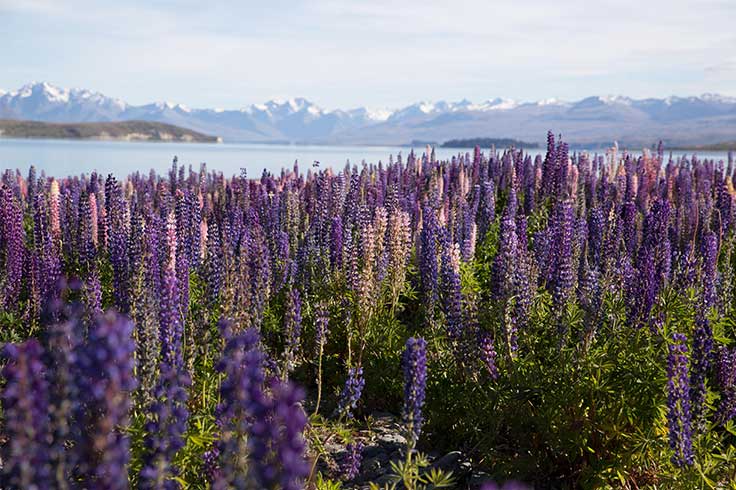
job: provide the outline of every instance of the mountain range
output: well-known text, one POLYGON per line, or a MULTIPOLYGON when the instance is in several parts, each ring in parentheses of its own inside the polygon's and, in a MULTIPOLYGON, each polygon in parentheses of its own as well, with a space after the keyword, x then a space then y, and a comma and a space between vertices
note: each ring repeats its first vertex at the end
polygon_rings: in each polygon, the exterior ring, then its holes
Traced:
POLYGON ((593 96, 574 101, 551 99, 533 102, 522 102, 497 97, 478 104, 464 99, 458 102, 419 102, 399 109, 374 111, 363 108, 344 110, 326 110, 303 98, 275 100, 238 109, 193 109, 181 104, 158 102, 138 106, 85 89, 67 89, 41 82, 28 84, 15 91, 0 91, 0 118, 63 123, 100 122, 133 120, 162 122, 221 137, 226 141, 270 143, 402 145, 415 141, 443 142, 452 139, 483 137, 513 138, 542 143, 549 129, 560 134, 573 145, 588 146, 608 145, 615 140, 624 145, 650 145, 660 139, 673 146, 702 145, 736 140, 736 98, 712 94, 698 96, 637 99, 620 96, 593 96))

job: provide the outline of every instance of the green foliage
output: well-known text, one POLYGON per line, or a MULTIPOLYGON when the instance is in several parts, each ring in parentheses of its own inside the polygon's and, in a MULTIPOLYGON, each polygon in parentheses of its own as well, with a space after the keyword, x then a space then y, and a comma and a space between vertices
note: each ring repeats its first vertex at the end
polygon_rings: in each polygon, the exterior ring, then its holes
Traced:
POLYGON ((431 465, 423 454, 409 452, 406 459, 402 461, 392 461, 391 466, 392 472, 391 476, 392 482, 386 484, 382 487, 374 483, 370 483, 371 490, 395 490, 402 488, 409 490, 431 490, 443 488, 450 488, 454 487, 455 481, 451 472, 445 472, 436 468, 426 469, 431 465))

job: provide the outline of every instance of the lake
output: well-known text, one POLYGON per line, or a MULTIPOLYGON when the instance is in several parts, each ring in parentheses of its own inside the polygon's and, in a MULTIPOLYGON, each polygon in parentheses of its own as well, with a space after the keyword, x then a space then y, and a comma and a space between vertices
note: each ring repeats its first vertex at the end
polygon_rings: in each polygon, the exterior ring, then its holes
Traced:
MULTIPOLYGON (((320 167, 342 168, 348 160, 352 163, 388 161, 390 155, 396 156, 400 153, 405 157, 412 148, 406 147, 277 145, 224 143, 213 144, 56 140, 0 139, 0 170, 20 168, 25 172, 31 164, 48 175, 60 177, 96 171, 103 174, 113 173, 120 178, 136 171, 148 172, 151 168, 162 174, 170 168, 173 157, 177 156, 179 164, 192 165, 197 171, 201 162, 207 162, 208 169, 221 171, 227 176, 240 173, 243 167, 249 176, 256 177, 265 169, 278 173, 284 167, 291 168, 296 160, 303 171, 310 168, 315 160, 320 162, 320 167)), ((444 159, 468 150, 436 148, 436 157, 444 159)), ((700 152, 697 156, 727 160, 725 152, 700 152)), ((528 150, 533 155, 545 150, 528 150)), ((416 152, 421 153, 425 147, 417 147, 416 152)))

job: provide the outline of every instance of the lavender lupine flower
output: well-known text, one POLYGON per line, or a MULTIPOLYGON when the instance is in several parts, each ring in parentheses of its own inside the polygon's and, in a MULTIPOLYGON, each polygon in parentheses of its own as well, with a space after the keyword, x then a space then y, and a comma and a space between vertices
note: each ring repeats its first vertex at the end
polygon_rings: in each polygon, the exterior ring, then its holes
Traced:
POLYGON ((190 208, 187 204, 186 196, 180 191, 178 191, 175 209, 176 223, 176 260, 175 264, 180 308, 181 321, 184 322, 189 308, 189 275, 193 244, 191 233, 192 226, 190 208))
POLYGON ((493 181, 487 181, 482 183, 481 192, 481 201, 479 205, 478 218, 478 241, 481 242, 484 238, 490 226, 495 221, 495 208, 496 204, 495 199, 495 191, 493 181))
POLYGON ((675 333, 672 337, 672 342, 669 346, 668 365, 667 371, 668 375, 668 425, 670 446, 674 453, 671 459, 674 464, 679 467, 693 465, 693 457, 691 435, 691 419, 689 393, 687 347, 687 340, 684 334, 675 333))
POLYGON ((319 303, 316 308, 315 313, 315 352, 318 356, 322 354, 324 347, 327 342, 327 338, 329 334, 329 312, 325 303, 319 303))
POLYGON ((370 218, 368 209, 364 208, 361 214, 361 223, 359 231, 360 265, 355 291, 356 291, 359 315, 358 320, 365 321, 371 316, 375 306, 375 297, 378 291, 378 286, 376 278, 376 256, 382 246, 382 237, 379 241, 379 234, 370 218))
POLYGON ((481 333, 479 336, 479 342, 478 342, 480 358, 483 364, 487 370, 490 377, 495 381, 498 377, 498 371, 496 363, 496 359, 497 355, 493 343, 493 339, 488 333, 481 333))
POLYGON ((451 341, 458 342, 463 334, 462 299, 459 265, 460 259, 460 254, 457 244, 451 243, 446 233, 444 233, 441 241, 442 245, 441 284, 442 309, 445 315, 445 320, 447 324, 447 333, 451 341))
POLYGON ((185 442, 183 437, 186 430, 189 413, 186 407, 188 396, 187 388, 191 385, 191 381, 188 374, 182 370, 176 372, 176 367, 163 363, 160 368, 159 379, 153 394, 154 402, 147 408, 151 419, 146 423, 144 440, 145 452, 143 458, 144 465, 139 476, 139 488, 146 489, 177 489, 181 487, 173 478, 178 475, 178 470, 172 464, 173 459, 177 452, 184 447, 185 442))
POLYGON ((95 318, 102 313, 102 293, 99 275, 95 267, 89 274, 83 284, 82 291, 82 298, 84 305, 86 323, 90 325, 95 318))
POLYGON ((693 346, 690 375, 690 395, 692 418, 696 425, 702 429, 704 424, 703 415, 706 392, 705 381, 710 368, 713 346, 713 335, 708 316, 709 309, 715 306, 717 296, 715 290, 717 267, 717 240, 714 233, 710 232, 703 236, 703 284, 702 301, 696 314, 695 329, 693 339, 693 346))
POLYGON ((567 327, 563 325, 561 319, 564 309, 570 300, 574 287, 575 270, 573 263, 573 239, 574 211, 569 201, 565 201, 558 204, 555 237, 555 257, 554 268, 552 272, 552 288, 553 310, 559 322, 558 326, 563 337, 566 333, 567 327))
POLYGON ((274 490, 301 490, 304 485, 304 480, 309 473, 309 466, 304 456, 306 445, 302 434, 307 422, 306 416, 300 405, 303 395, 302 390, 289 383, 283 383, 274 379, 270 387, 271 398, 262 401, 254 407, 254 421, 250 428, 248 441, 251 457, 251 467, 259 488, 274 490))
POLYGON ((128 219, 126 205, 120 186, 112 175, 109 175, 105 185, 106 209, 106 229, 108 236, 108 250, 113 272, 113 281, 116 304, 120 311, 128 312, 128 250, 128 219))
POLYGON ((0 189, 0 256, 4 256, 5 261, 4 279, 0 280, 3 304, 8 311, 14 311, 20 293, 23 269, 25 233, 23 226, 23 213, 11 190, 3 185, 0 189))
POLYGON ((721 393, 721 399, 715 417, 716 421, 723 424, 736 417, 736 349, 732 348, 722 347, 718 355, 717 368, 717 378, 721 393))
POLYGON ((437 245, 437 241, 439 233, 435 212, 430 206, 424 206, 422 229, 420 235, 421 249, 419 252, 419 269, 424 300, 429 320, 433 315, 433 311, 438 299, 438 266, 437 259, 438 255, 437 245))
POLYGON ((44 376, 44 367, 42 361, 42 348, 34 338, 21 344, 6 344, 2 356, 7 363, 1 372, 6 383, 2 391, 3 431, 7 439, 1 450, 3 464, 0 478, 1 488, 14 489, 35 489, 51 488, 52 480, 48 442, 50 436, 49 417, 49 388, 44 376))
POLYGON ((50 463, 53 469, 53 487, 59 490, 66 490, 70 488, 72 455, 67 446, 72 433, 73 425, 73 410, 80 397, 76 390, 77 386, 73 378, 74 374, 73 369, 75 362, 75 353, 86 327, 80 323, 77 318, 70 321, 48 326, 42 335, 42 342, 44 349, 44 356, 43 360, 46 370, 45 377, 49 385, 49 412, 52 430, 49 445, 49 451, 50 463))
POLYGON ((284 329, 285 343, 284 360, 285 364, 284 369, 284 376, 288 378, 288 374, 294 369, 300 345, 302 323, 301 310, 301 297, 297 289, 291 289, 287 295, 287 299, 286 308, 284 316, 284 329))
POLYGON ((362 442, 358 441, 347 444, 346 449, 346 454, 340 465, 340 471, 343 479, 349 481, 354 479, 359 474, 362 461, 362 453, 364 446, 362 442))
POLYGON ((214 219, 209 226, 206 247, 206 253, 204 265, 208 304, 212 308, 216 305, 219 300, 221 289, 222 291, 224 276, 224 268, 219 228, 217 223, 214 219))
POLYGON ((403 290, 406 277, 406 266, 411 249, 411 239, 410 220, 409 213, 396 209, 389 215, 387 252, 388 258, 387 271, 388 279, 388 283, 391 295, 392 308, 395 308, 398 303, 400 294, 403 290))
POLYGON ((166 235, 167 250, 166 265, 164 269, 159 301, 160 311, 160 337, 162 364, 178 367, 183 364, 181 347, 182 329, 179 298, 178 279, 176 271, 176 238, 173 214, 170 214, 167 224, 166 235))
POLYGON ((343 244, 343 226, 341 216, 332 217, 330 235, 330 259, 333 269, 339 270, 342 266, 343 244))
POLYGON ((340 394, 337 410, 338 414, 352 420, 353 414, 353 410, 355 410, 360 399, 365 385, 365 381, 363 377, 363 371, 362 367, 356 367, 348 369, 348 375, 343 388, 340 394))
MULTIPOLYGON (((248 488, 250 478, 246 472, 248 452, 247 447, 247 434, 251 427, 254 417, 267 403, 263 388, 265 378, 263 367, 266 358, 259 348, 259 333, 254 329, 247 329, 238 335, 233 335, 230 322, 220 321, 220 332, 226 340, 226 345, 221 359, 216 366, 217 370, 225 375, 220 391, 222 401, 217 410, 217 418, 220 431, 220 436, 213 450, 213 458, 217 460, 217 466, 210 480, 214 488, 248 488)), ((210 466, 214 468, 214 461, 210 466)))
POLYGON ((47 207, 42 195, 37 195, 34 205, 34 221, 35 273, 36 277, 32 278, 38 291, 39 300, 48 305, 57 295, 58 282, 61 276, 61 264, 59 255, 51 234, 48 219, 47 207))
POLYGON ((263 318, 264 313, 272 286, 272 275, 271 270, 268 265, 270 260, 262 229, 258 223, 254 222, 251 226, 251 244, 252 256, 250 265, 251 269, 250 276, 251 280, 252 302, 252 310, 253 326, 260 328, 263 318))
POLYGON ((83 272, 87 272, 91 268, 96 257, 96 248, 92 229, 96 228, 96 223, 93 223, 92 211, 90 201, 90 196, 85 192, 80 196, 78 208, 76 243, 76 252, 78 256, 79 265, 83 272))
POLYGON ((80 401, 77 405, 75 417, 79 428, 73 449, 76 466, 76 476, 86 489, 95 490, 128 488, 127 466, 130 455, 128 437, 120 430, 128 424, 128 413, 130 406, 130 393, 137 387, 133 373, 134 365, 133 355, 135 348, 132 338, 133 324, 124 317, 111 312, 98 319, 90 329, 87 342, 77 348, 75 357, 74 376, 80 401))
POLYGON ((402 366, 404 373, 404 404, 402 414, 407 430, 410 450, 414 448, 420 435, 423 422, 422 410, 424 405, 427 376, 426 355, 426 341, 422 338, 409 338, 406 343, 406 347, 402 357, 402 366))
MULTIPOLYGON (((671 249, 668 235, 669 205, 667 201, 656 200, 652 205, 650 211, 646 216, 637 263, 637 268, 640 275, 640 288, 636 307, 639 320, 645 322, 649 321, 650 312, 655 303, 656 297, 668 280, 671 270, 671 249)), ((649 325, 653 328, 657 325, 649 325)))
POLYGON ((603 250, 603 241, 605 229, 605 222, 602 210, 598 206, 589 211, 588 220, 588 238, 587 242, 588 248, 588 258, 590 266, 596 269, 600 267, 603 250))
POLYGON ((701 253, 702 254, 703 266, 702 278, 703 282, 702 303, 702 310, 707 313, 712 308, 717 306, 718 295, 716 288, 717 284, 718 238, 714 232, 708 232, 703 237, 703 241, 701 253))
MULTIPOLYGON (((504 311, 508 308, 510 302, 516 291, 514 278, 519 266, 519 245, 516 233, 516 223, 508 207, 504 212, 501 222, 498 251, 492 265, 491 276, 494 284, 493 293, 496 300, 501 304, 504 311)), ((513 315, 505 314, 503 324, 509 356, 517 350, 517 326, 513 315)))
POLYGON ((219 450, 215 447, 204 452, 202 456, 202 469, 205 477, 205 481, 211 483, 213 488, 215 487, 214 483, 221 481, 222 478, 218 461, 219 457, 219 450))

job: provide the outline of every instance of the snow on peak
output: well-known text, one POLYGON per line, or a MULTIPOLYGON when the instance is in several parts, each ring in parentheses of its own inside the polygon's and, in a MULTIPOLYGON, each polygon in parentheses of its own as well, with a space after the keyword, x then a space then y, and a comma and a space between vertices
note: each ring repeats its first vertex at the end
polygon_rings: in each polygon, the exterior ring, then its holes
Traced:
POLYGON ((616 104, 630 105, 632 101, 630 98, 618 95, 607 95, 603 96, 599 96, 598 99, 602 102, 609 105, 616 104))
POLYGON ((564 104, 560 99, 552 97, 552 98, 543 99, 538 101, 535 105, 542 106, 551 106, 562 105, 564 104))
POLYGON ((368 119, 373 121, 382 122, 387 120, 393 113, 393 111, 388 109, 383 108, 381 109, 366 109, 365 114, 368 119))
POLYGON ((699 98, 704 101, 708 102, 732 104, 736 103, 736 97, 732 97, 720 95, 715 93, 703 93, 699 98))

